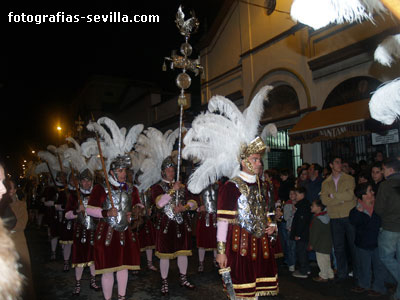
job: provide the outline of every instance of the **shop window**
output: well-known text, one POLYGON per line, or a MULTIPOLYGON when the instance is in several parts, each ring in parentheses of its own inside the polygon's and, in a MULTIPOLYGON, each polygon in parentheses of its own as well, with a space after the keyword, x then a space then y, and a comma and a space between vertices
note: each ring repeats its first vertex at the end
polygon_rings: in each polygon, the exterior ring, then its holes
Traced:
POLYGON ((289 137, 288 133, 289 129, 279 130, 277 136, 278 137, 267 137, 265 144, 270 148, 270 152, 264 158, 264 169, 276 168, 277 169, 287 168, 292 170, 294 175, 296 173, 297 167, 302 165, 300 145, 289 146, 289 137))

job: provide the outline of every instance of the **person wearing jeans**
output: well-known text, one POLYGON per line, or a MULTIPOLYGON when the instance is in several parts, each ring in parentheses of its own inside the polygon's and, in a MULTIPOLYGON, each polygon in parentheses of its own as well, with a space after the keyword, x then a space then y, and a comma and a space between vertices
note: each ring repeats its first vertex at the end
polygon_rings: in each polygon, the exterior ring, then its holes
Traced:
POLYGON ((397 282, 397 288, 393 298, 399 300, 400 298, 400 217, 400 163, 399 159, 389 158, 383 162, 383 172, 386 180, 380 184, 376 199, 375 208, 376 213, 382 218, 382 227, 378 239, 379 257, 388 270, 397 282))
POLYGON ((307 251, 309 239, 309 228, 312 215, 311 212, 309 202, 305 197, 306 193, 306 189, 304 187, 300 187, 296 189, 296 198, 297 202, 295 206, 297 210, 294 215, 291 231, 290 238, 296 242, 296 254, 297 260, 299 264, 299 270, 293 272, 292 275, 299 278, 307 278, 310 271, 310 269, 307 251))
POLYGON ((283 241, 286 243, 286 248, 287 256, 284 256, 290 272, 295 272, 296 256, 296 242, 289 238, 291 230, 293 220, 296 209, 295 205, 296 203, 296 190, 294 187, 290 189, 289 200, 284 204, 283 211, 283 217, 285 221, 286 228, 282 229, 287 231, 286 235, 287 239, 283 241))
POLYGON ((381 225, 381 219, 374 210, 375 197, 372 185, 368 183, 358 184, 355 190, 355 194, 358 200, 356 207, 351 210, 349 216, 350 223, 355 226, 356 234, 355 240, 358 268, 358 285, 351 290, 354 292, 361 293, 367 291, 369 296, 380 296, 386 293, 385 280, 387 270, 379 258, 378 245, 378 239, 379 229, 381 225), (372 286, 370 280, 373 279, 372 286))
POLYGON ((355 278, 357 278, 357 270, 355 260, 356 255, 354 242, 355 236, 355 232, 354 228, 350 223, 348 218, 349 212, 356 204, 356 198, 354 194, 355 182, 353 177, 342 172, 342 165, 341 158, 334 155, 330 161, 330 166, 332 170, 332 174, 322 183, 321 196, 322 203, 327 206, 328 215, 331 219, 331 229, 333 242, 337 264, 337 275, 339 281, 344 280, 348 275, 348 259, 346 253, 346 241, 351 254, 351 260, 353 264, 353 273, 355 278))

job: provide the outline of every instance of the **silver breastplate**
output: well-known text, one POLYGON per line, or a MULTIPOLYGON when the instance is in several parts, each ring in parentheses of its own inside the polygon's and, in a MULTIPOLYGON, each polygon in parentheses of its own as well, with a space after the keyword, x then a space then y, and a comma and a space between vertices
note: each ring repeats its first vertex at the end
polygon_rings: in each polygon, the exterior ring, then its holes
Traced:
MULTIPOLYGON (((118 212, 116 217, 107 217, 106 220, 111 227, 117 231, 121 232, 125 231, 128 227, 130 223, 126 216, 126 214, 132 210, 132 205, 131 190, 126 191, 124 190, 115 190, 113 189, 111 193, 114 205, 118 212)), ((108 192, 107 197, 103 205, 103 209, 108 210, 112 208, 109 197, 108 192)))
MULTIPOLYGON (((92 217, 83 212, 80 212, 78 215, 78 221, 85 229, 90 230, 94 230, 95 228, 94 221, 92 217)), ((85 195, 81 194, 81 198, 85 209, 86 210, 88 204, 89 196, 91 195, 85 195)))
POLYGON ((237 187, 241 193, 241 194, 237 201, 237 207, 238 213, 237 220, 239 227, 246 229, 250 233, 256 237, 259 238, 265 235, 265 230, 267 226, 266 206, 265 199, 264 190, 261 186, 261 195, 257 184, 251 185, 246 184, 243 180, 238 177, 231 180, 237 187))
POLYGON ((217 200, 218 196, 218 184, 211 184, 202 192, 201 196, 207 213, 216 213, 217 200))
MULTIPOLYGON (((178 201, 175 200, 177 200, 175 194, 174 195, 170 201, 163 207, 163 211, 164 213, 169 219, 174 221, 180 224, 183 222, 183 218, 181 213, 175 213, 174 211, 174 207, 175 209, 177 203, 183 205, 187 204, 186 203, 185 196, 185 190, 181 189, 178 194, 178 201)), ((164 192, 167 193, 171 188, 169 184, 163 181, 159 183, 164 192)))

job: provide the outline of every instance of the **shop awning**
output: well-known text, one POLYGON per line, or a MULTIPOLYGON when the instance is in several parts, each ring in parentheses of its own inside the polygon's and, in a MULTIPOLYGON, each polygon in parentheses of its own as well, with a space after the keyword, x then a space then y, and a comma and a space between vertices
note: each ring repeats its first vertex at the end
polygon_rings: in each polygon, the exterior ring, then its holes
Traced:
POLYGON ((322 110, 309 113, 302 118, 289 132, 289 139, 290 145, 310 143, 355 136, 365 135, 371 132, 365 128, 365 121, 371 118, 369 112, 369 108, 368 104, 370 99, 366 99, 322 110))

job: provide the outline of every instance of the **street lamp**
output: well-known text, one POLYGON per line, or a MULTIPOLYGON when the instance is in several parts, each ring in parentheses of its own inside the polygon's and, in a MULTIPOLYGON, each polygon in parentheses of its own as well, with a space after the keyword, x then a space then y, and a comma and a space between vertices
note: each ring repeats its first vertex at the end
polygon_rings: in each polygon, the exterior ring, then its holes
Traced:
POLYGON ((36 151, 32 150, 32 154, 35 154, 35 152, 36 151))
POLYGON ((59 126, 57 126, 56 130, 57 128, 57 131, 61 132, 62 128, 59 126))

